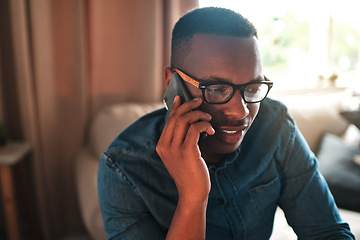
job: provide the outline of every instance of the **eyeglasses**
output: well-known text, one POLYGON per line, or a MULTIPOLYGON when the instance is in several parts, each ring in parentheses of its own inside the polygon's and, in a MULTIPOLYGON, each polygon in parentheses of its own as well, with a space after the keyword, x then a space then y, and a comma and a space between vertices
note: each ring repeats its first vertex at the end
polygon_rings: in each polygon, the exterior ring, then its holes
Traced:
POLYGON ((265 81, 252 81, 245 84, 237 85, 230 83, 226 82, 212 83, 205 83, 197 80, 178 69, 174 68, 173 70, 178 73, 183 80, 200 89, 202 92, 205 102, 212 104, 223 104, 229 102, 237 90, 240 90, 242 97, 246 103, 257 103, 262 101, 265 99, 273 85, 273 82, 269 81, 264 75, 265 81))

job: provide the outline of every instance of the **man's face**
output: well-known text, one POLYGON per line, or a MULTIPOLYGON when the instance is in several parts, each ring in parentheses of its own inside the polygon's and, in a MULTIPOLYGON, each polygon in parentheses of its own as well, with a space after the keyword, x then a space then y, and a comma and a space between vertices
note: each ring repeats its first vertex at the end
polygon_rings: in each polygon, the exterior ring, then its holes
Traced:
MULTIPOLYGON (((181 69, 195 78, 204 82, 211 82, 220 80, 236 84, 244 84, 256 79, 263 79, 261 59, 256 38, 247 38, 225 37, 203 34, 197 34, 193 36, 191 43, 191 48, 182 65, 181 69)), ((209 136, 200 142, 200 147, 205 160, 215 157, 220 157, 237 149, 241 143, 245 134, 255 118, 259 109, 259 103, 248 104, 244 102, 240 92, 238 90, 229 102, 224 104, 211 104, 205 103, 199 108, 212 116, 211 124, 215 130, 215 135, 209 136)), ((189 84, 186 84, 194 97, 202 97, 201 90, 189 84)))

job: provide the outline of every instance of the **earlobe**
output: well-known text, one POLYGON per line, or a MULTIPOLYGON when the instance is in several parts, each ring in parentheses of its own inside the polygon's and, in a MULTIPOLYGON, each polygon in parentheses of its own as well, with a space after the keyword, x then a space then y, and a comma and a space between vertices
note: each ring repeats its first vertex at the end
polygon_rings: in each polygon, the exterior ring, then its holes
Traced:
POLYGON ((169 85, 171 78, 173 74, 174 73, 170 67, 166 67, 164 71, 165 83, 166 87, 169 85))

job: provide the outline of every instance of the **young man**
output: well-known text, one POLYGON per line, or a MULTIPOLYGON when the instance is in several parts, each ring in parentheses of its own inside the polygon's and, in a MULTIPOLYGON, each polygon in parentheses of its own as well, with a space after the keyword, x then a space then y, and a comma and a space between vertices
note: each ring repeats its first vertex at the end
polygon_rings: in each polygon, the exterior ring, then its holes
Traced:
POLYGON ((192 11, 181 18, 173 29, 171 67, 165 69, 165 79, 168 84, 175 71, 182 78, 194 99, 183 103, 176 97, 171 111, 158 110, 140 119, 117 137, 101 158, 98 175, 99 200, 106 232, 109 239, 203 239, 268 239, 271 237, 274 214, 278 205, 284 210, 288 222, 300 239, 354 239, 347 224, 341 220, 333 198, 323 178, 317 170, 317 161, 284 106, 278 102, 265 98, 272 85, 263 75, 256 30, 253 25, 240 15, 229 10, 217 8, 205 8, 192 11), (207 137, 199 137, 205 131, 207 137))

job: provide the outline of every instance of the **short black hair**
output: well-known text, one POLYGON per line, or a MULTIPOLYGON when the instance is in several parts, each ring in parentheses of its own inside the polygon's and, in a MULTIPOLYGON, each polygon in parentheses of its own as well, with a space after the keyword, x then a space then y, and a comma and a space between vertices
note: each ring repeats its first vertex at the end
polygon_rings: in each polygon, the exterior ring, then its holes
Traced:
POLYGON ((180 67, 186 55, 189 51, 191 46, 191 40, 194 34, 198 34, 198 33, 215 35, 220 36, 243 37, 257 37, 257 31, 253 24, 240 14, 228 9, 216 7, 208 7, 204 8, 198 8, 182 16, 175 25, 172 33, 171 54, 171 67, 180 67))

